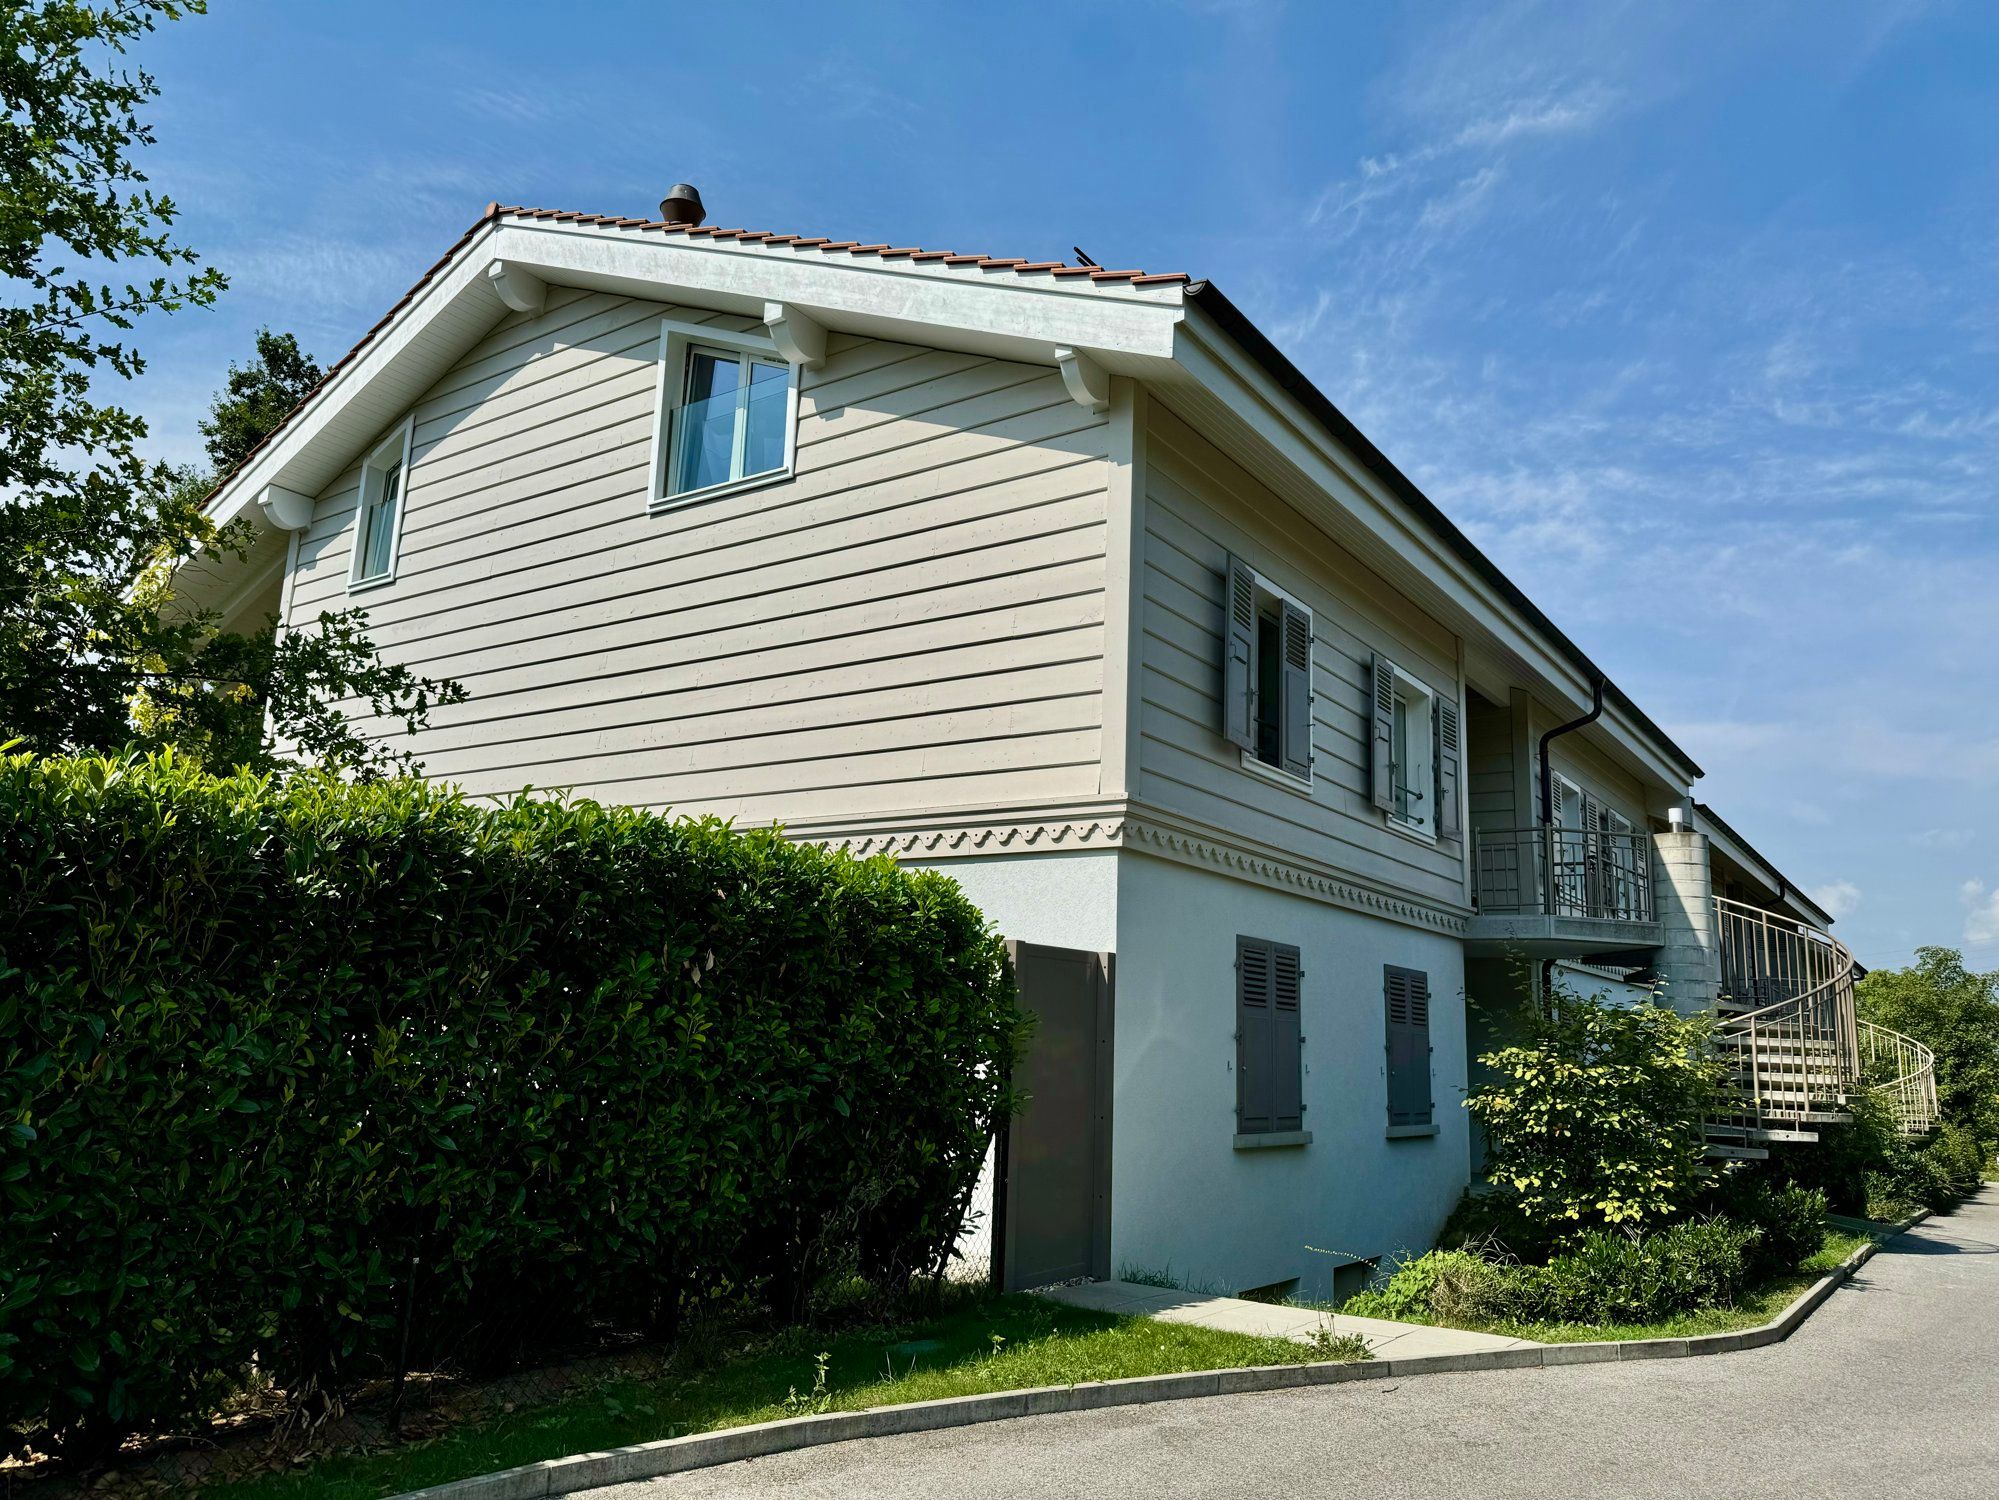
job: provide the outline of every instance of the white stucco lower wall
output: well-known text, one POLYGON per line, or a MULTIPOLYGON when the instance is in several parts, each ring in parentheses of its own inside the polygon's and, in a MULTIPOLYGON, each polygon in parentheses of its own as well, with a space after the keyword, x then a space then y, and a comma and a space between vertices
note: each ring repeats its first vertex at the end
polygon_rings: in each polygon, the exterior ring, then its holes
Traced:
POLYGON ((1007 939, 1096 952, 1114 952, 1117 938, 1117 885, 1118 851, 1107 849, 1010 855, 983 859, 903 860, 904 867, 934 870, 954 878, 1002 935, 1007 939))
POLYGON ((1118 860, 1112 1255, 1114 1266, 1169 1270, 1186 1284, 1236 1291, 1297 1279, 1306 1293, 1325 1295, 1342 1256, 1367 1259, 1427 1249, 1468 1180, 1463 950, 1455 939, 1127 850, 1118 860), (1238 1151, 1235 1138, 1235 937, 1240 934, 1294 944, 1301 950, 1305 1125, 1314 1138, 1302 1147, 1238 1151), (1383 965, 1419 968, 1430 976, 1435 1137, 1387 1139, 1383 965))
POLYGON ((1554 980, 1559 989, 1573 996, 1595 1000, 1603 1004, 1626 1008, 1656 1003, 1654 990, 1649 986, 1629 983, 1559 961, 1554 967, 1554 980))

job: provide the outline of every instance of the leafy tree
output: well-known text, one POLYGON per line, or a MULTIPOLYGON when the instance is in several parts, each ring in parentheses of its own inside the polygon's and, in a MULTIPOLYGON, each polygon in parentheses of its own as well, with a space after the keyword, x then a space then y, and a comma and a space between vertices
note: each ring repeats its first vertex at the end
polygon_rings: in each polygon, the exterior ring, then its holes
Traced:
MULTIPOLYGON (((155 137, 139 111, 158 94, 153 78, 120 65, 128 48, 166 21, 204 10, 201 0, 127 0, 101 8, 55 0, 0 0, 0 437, 0 739, 52 754, 169 740, 216 764, 273 765, 277 743, 308 759, 364 773, 409 767, 409 758, 361 735, 332 705, 356 697, 411 729, 464 691, 379 662, 359 611, 322 615, 313 627, 242 638, 218 634, 214 616, 175 599, 175 579, 195 559, 243 553, 254 536, 248 522, 219 527, 204 511, 209 477, 149 461, 139 451, 145 423, 93 394, 94 380, 137 377, 145 364, 125 337, 143 315, 209 306, 226 282, 174 236, 175 205, 150 187, 134 156, 155 137), (136 264, 152 273, 114 284, 112 275, 136 264)), ((282 415, 310 363, 287 335, 259 339, 258 364, 236 372, 205 427, 213 456, 248 451, 282 415)))
POLYGON ((1622 1007, 1562 992, 1546 1010, 1530 1006, 1521 1014, 1519 1041, 1480 1057, 1494 1077, 1470 1091, 1465 1104, 1486 1132, 1486 1171, 1500 1216, 1522 1227, 1535 1226, 1560 1243, 1597 1228, 1651 1229, 1671 1219, 1691 1203, 1706 1181, 1704 1124, 1718 1101, 1719 1071, 1708 1045, 1709 1017, 1683 1017, 1660 1005, 1622 1007))
POLYGON ((210 459, 219 474, 227 474, 267 437, 319 382, 324 373, 311 357, 301 351, 294 335, 263 328, 256 334, 256 359, 244 367, 230 366, 225 388, 213 401, 210 416, 199 424, 210 459))
POLYGON ((1908 1035, 1930 1047, 1936 1055, 1938 1101, 1945 1120, 1964 1126, 1986 1144, 1999 1139, 1999 973, 1978 973, 1967 969, 1960 951, 1928 945, 1917 950, 1917 962, 1907 969, 1871 971, 1862 981, 1857 994, 1863 1018, 1908 1035))

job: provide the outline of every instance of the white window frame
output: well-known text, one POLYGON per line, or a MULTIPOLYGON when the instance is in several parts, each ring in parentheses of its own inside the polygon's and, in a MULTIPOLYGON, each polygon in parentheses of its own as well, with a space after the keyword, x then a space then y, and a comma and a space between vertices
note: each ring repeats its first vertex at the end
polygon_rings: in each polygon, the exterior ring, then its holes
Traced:
POLYGON ((655 394, 655 413, 648 481, 648 511, 655 514, 684 505, 751 490, 792 478, 795 463, 802 365, 787 359, 768 335, 734 331, 679 319, 661 319, 655 394), (780 467, 677 493, 666 493, 671 467, 671 417, 684 401, 689 355, 700 348, 748 356, 787 367, 787 384, 783 459, 780 467))
POLYGON ((1550 773, 1553 786, 1552 805, 1549 810, 1551 825, 1575 831, 1588 831, 1582 821, 1584 815, 1585 791, 1579 783, 1564 773, 1558 771, 1550 773), (1563 823, 1561 814, 1565 799, 1563 792, 1573 795, 1574 815, 1578 820, 1575 824, 1563 823))
POLYGON ((394 582, 399 564, 400 536, 409 507, 414 418, 413 412, 370 450, 363 460, 357 503, 347 592, 351 593, 382 587, 394 582), (387 564, 384 572, 363 576, 362 569, 369 544, 368 528, 370 511, 389 473, 400 470, 399 490, 391 526, 387 564))
POLYGON ((1438 841, 1438 770, 1436 752, 1436 715, 1440 697, 1438 690, 1395 664, 1395 693, 1397 702, 1405 706, 1412 731, 1420 724, 1420 732, 1413 736, 1420 747, 1412 753, 1421 769, 1421 779, 1404 776, 1401 783, 1421 790, 1423 814, 1417 818, 1390 810, 1387 816, 1390 827, 1430 843, 1438 841))
MULTIPOLYGON (((1316 667, 1317 645, 1315 612, 1304 600, 1272 581, 1261 571, 1251 568, 1256 590, 1256 611, 1259 621, 1267 598, 1287 602, 1306 616, 1310 643, 1307 669, 1308 691, 1306 712, 1309 721, 1312 717, 1316 698, 1316 667)), ((1309 793, 1313 784, 1311 770, 1317 759, 1308 760, 1308 774, 1301 776, 1261 759, 1250 746, 1239 750, 1243 769, 1267 779, 1289 790, 1309 793)), ((1250 666, 1252 704, 1259 690, 1260 676, 1260 632, 1253 640, 1253 654, 1250 666)), ((1253 738, 1257 719, 1252 711, 1251 728, 1253 738)), ((1280 721, 1280 743, 1282 738, 1282 726, 1280 721)))

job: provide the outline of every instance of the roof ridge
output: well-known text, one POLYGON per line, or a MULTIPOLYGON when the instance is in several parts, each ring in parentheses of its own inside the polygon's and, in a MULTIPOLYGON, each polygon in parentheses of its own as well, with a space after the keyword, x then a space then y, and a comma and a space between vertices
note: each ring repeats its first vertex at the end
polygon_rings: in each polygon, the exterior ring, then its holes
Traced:
POLYGON ((848 240, 663 220, 625 218, 578 211, 494 204, 489 204, 489 215, 640 230, 719 241, 733 241, 828 254, 839 253, 883 259, 907 259, 977 267, 984 270, 1010 270, 1023 275, 1055 274, 1069 276, 1086 275, 1090 281, 1153 285, 1193 282, 1185 272, 1151 273, 1140 270, 1114 270, 1056 260, 1031 261, 1019 258, 848 240))

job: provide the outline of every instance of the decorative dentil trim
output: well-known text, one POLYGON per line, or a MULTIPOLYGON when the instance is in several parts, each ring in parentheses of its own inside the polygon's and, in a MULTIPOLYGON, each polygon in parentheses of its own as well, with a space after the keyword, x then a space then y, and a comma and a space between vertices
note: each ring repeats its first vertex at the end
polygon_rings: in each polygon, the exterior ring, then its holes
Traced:
POLYGON ((1349 880, 1214 835, 1168 825, 1130 814, 1123 817, 998 821, 816 836, 800 833, 806 839, 862 857, 885 854, 914 860, 991 855, 1131 848, 1278 889, 1295 892, 1343 908, 1462 938, 1468 929, 1465 916, 1459 912, 1349 880))
POLYGON ((989 853, 1116 848, 1123 842, 1124 820, 1094 819, 887 831, 814 840, 860 857, 884 854, 913 858, 961 856, 989 853))
POLYGON ((1347 909, 1385 917, 1461 938, 1468 928, 1465 918, 1454 911, 1338 878, 1291 861, 1179 829, 1128 818, 1125 842, 1193 865, 1210 868, 1267 885, 1296 891, 1347 909))

